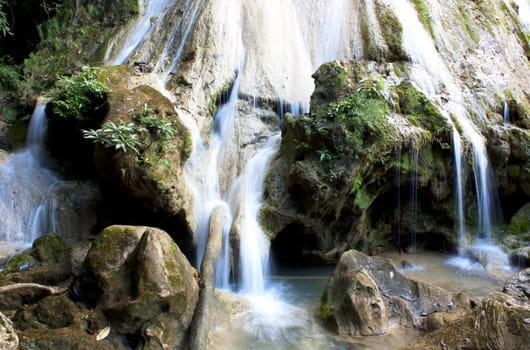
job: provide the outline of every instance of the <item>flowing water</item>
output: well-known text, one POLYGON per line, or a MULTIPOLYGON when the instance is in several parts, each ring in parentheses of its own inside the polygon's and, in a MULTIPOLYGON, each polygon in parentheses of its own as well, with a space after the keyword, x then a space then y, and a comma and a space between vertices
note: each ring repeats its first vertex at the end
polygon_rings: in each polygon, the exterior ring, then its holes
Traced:
POLYGON ((414 146, 412 149, 411 161, 410 184, 411 221, 410 230, 409 244, 408 249, 410 252, 414 252, 416 249, 417 223, 418 201, 418 178, 419 170, 418 166, 419 162, 419 151, 414 146))
POLYGON ((47 159, 45 147, 45 138, 47 130, 47 123, 44 104, 38 104, 33 113, 28 130, 26 145, 23 149, 11 155, 0 167, 0 221, 2 225, 0 229, 0 241, 30 244, 42 234, 50 232, 57 232, 57 201, 55 195, 55 191, 63 182, 57 177, 46 166, 47 159))
POLYGON ((463 177, 462 172, 464 168, 462 164, 463 156, 460 136, 458 132, 453 125, 453 147, 455 166, 455 182, 456 204, 457 229, 458 235, 458 249, 459 255, 463 255, 463 250, 466 244, 464 222, 464 217, 463 188, 462 179, 463 177))
MULTIPOLYGON (((406 0, 391 1, 395 12, 403 25, 403 45, 409 55, 411 63, 410 72, 411 77, 418 85, 420 89, 432 100, 438 103, 444 111, 454 116, 462 130, 463 136, 471 144, 473 157, 473 166, 476 188, 477 207, 478 235, 485 238, 488 242, 492 240, 492 230, 496 223, 496 219, 499 209, 496 203, 496 188, 493 183, 493 178, 484 139, 474 125, 465 109, 467 104, 462 93, 463 89, 459 86, 434 45, 432 38, 421 23, 412 4, 406 0), (447 100, 443 104, 441 100, 447 100)), ((453 125, 452 121, 448 116, 448 122, 453 125)))

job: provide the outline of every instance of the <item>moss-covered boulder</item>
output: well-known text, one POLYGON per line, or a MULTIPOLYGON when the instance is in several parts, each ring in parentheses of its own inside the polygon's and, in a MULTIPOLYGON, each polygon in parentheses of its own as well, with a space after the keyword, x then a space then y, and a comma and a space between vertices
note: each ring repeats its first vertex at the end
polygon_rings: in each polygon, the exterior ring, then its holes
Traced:
MULTIPOLYGON (((34 241, 32 248, 15 255, 9 261, 0 274, 0 285, 6 285, 17 283, 37 283, 45 285, 57 285, 63 283, 71 274, 71 264, 69 250, 65 240, 61 236, 53 234, 48 234, 40 237, 34 241)), ((22 288, 0 294, 0 305, 3 310, 12 310, 24 304, 34 302, 46 296, 48 294, 42 290, 31 288, 22 288)))
POLYGON ((150 227, 112 226, 104 230, 95 241, 74 284, 81 297, 98 310, 102 311, 110 321, 113 330, 118 334, 144 342, 150 343, 152 338, 162 333, 164 343, 177 348, 181 346, 186 331, 190 323, 198 297, 198 286, 195 271, 172 239, 163 231, 150 227))
POLYGON ((447 120, 431 102, 411 83, 405 80, 396 80, 394 75, 369 74, 368 62, 331 62, 321 66, 314 76, 316 88, 311 101, 311 112, 302 116, 286 116, 283 123, 281 147, 267 180, 266 198, 262 213, 262 222, 273 241, 273 247, 280 258, 285 257, 295 262, 336 261, 342 252, 350 248, 357 248, 373 252, 388 246, 388 242, 397 238, 399 249, 414 244, 407 238, 400 241, 396 236, 401 232, 409 232, 414 228, 423 242, 431 242, 437 250, 446 242, 456 242, 453 228, 454 210, 451 198, 454 186, 453 155, 450 151, 451 129, 447 120), (413 187, 418 195, 416 199, 409 194, 413 187), (415 212, 406 208, 420 208, 415 212), (400 187, 405 189, 400 197, 400 187))
POLYGON ((33 282, 47 285, 54 284, 63 280, 69 276, 71 272, 71 266, 67 243, 61 236, 54 234, 48 234, 40 237, 35 240, 31 249, 25 251, 12 257, 2 272, 2 274, 14 282, 33 282))

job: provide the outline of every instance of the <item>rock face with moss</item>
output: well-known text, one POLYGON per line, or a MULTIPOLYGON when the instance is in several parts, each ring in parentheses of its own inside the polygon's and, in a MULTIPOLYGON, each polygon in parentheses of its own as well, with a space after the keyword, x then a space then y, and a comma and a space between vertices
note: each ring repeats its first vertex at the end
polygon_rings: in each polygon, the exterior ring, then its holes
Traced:
MULTIPOLYGON (((369 73, 363 63, 334 63, 323 64, 314 76, 316 87, 312 98, 311 113, 301 116, 287 116, 284 121, 282 145, 267 182, 266 202, 262 215, 262 221, 280 254, 304 260, 337 260, 343 250, 354 247, 372 251, 385 247, 386 241, 396 239, 399 232, 409 232, 414 223, 418 234, 440 235, 447 241, 453 241, 452 215, 452 155, 449 149, 451 133, 447 120, 428 99, 409 82, 398 78, 389 69, 385 75, 369 73), (418 202, 429 199, 429 205, 417 211, 418 216, 415 224, 408 208, 414 204, 407 192, 398 198, 398 187, 407 188, 413 181, 417 184, 418 202), (300 250, 295 254, 289 250, 289 243, 298 246, 300 250), (393 228, 390 224, 395 216, 399 218, 393 228)), ((398 245, 402 248, 411 243, 404 238, 398 245)))

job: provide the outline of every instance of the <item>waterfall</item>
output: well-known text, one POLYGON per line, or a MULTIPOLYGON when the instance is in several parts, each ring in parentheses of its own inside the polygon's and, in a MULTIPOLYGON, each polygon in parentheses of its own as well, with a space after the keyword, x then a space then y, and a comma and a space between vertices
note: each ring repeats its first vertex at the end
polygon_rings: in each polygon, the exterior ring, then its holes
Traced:
POLYGON ((530 2, 527 0, 514 0, 514 1, 518 8, 518 14, 521 22, 525 28, 523 29, 526 31, 530 31, 530 2))
POLYGON ((318 44, 316 50, 314 61, 314 68, 315 70, 322 64, 337 59, 339 55, 339 51, 341 44, 341 29, 347 10, 347 6, 348 4, 346 0, 327 0, 325 16, 321 17, 320 32, 318 38, 318 44))
MULTIPOLYGON (((452 74, 443 61, 430 36, 422 25, 412 4, 407 0, 390 1, 390 3, 403 26, 403 46, 406 50, 411 61, 410 74, 411 78, 428 97, 456 118, 458 123, 462 127, 463 136, 469 141, 472 147, 474 176, 476 184, 479 230, 487 239, 491 240, 491 230, 495 223, 495 207, 493 203, 496 195, 496 190, 492 183, 492 175, 486 150, 485 141, 474 125, 464 107, 466 103, 462 94, 462 88, 458 86, 452 74), (445 95, 446 102, 442 104, 442 94, 445 95)), ((448 116, 448 123, 452 124, 451 120, 448 116)))
POLYGON ((419 150, 413 146, 412 151, 411 159, 410 182, 410 198, 409 200, 411 204, 411 225, 410 229, 409 250, 411 252, 415 252, 417 247, 416 246, 417 222, 417 206, 418 202, 417 198, 418 192, 418 176, 419 154, 419 150))
POLYGON ((508 104, 506 100, 506 98, 503 103, 503 123, 506 125, 510 123, 509 109, 508 104))
MULTIPOLYGON (((138 17, 132 31, 127 36, 125 41, 118 52, 111 61, 110 65, 117 65, 124 64, 138 46, 142 43, 149 33, 163 17, 163 15, 175 0, 146 0, 144 9, 142 15, 138 17)), ((111 45, 108 50, 112 49, 111 45)), ((110 54, 108 51, 107 56, 110 54)))
POLYGON ((38 103, 34 111, 28 128, 26 146, 21 150, 11 155, 0 168, 0 221, 2 225, 0 232, 0 240, 11 242, 30 243, 42 234, 50 232, 57 232, 57 220, 56 216, 57 204, 54 192, 62 183, 50 170, 45 167, 46 163, 45 137, 47 130, 47 122, 45 112, 45 104, 38 103))
POLYGON ((395 212, 394 218, 395 220, 396 233, 397 241, 396 246, 399 251, 401 251, 401 238, 400 234, 401 216, 401 170, 402 172, 401 161, 402 149, 403 148, 399 147, 396 152, 396 161, 397 165, 396 170, 396 182, 395 187, 396 185, 395 212))
POLYGON ((279 148, 281 138, 279 134, 271 137, 263 148, 258 151, 249 161, 243 173, 235 184, 232 196, 236 195, 241 197, 239 211, 241 216, 240 235, 240 277, 241 291, 245 294, 256 295, 265 292, 265 278, 268 274, 269 242, 259 224, 259 214, 263 201, 263 194, 265 179, 271 160, 279 148))
POLYGON ((466 243, 465 239, 464 222, 463 199, 462 171, 463 169, 462 160, 463 156, 460 137, 456 128, 453 125, 453 147, 455 166, 455 176, 456 210, 457 223, 458 241, 458 251, 459 255, 463 255, 463 249, 466 243))

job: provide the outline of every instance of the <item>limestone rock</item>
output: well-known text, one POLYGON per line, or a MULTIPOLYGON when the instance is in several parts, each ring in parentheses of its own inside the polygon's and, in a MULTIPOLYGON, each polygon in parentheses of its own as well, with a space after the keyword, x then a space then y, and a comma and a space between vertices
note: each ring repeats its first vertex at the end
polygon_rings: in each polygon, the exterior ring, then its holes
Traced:
POLYGON ((11 321, 2 313, 0 313, 0 348, 4 350, 14 350, 18 349, 19 343, 19 339, 14 329, 11 321))
POLYGON ((354 335, 370 335, 384 333, 388 328, 388 321, 393 320, 404 326, 420 326, 422 317, 438 312, 455 313, 461 313, 469 310, 471 302, 465 295, 448 291, 436 286, 406 278, 401 274, 389 259, 378 257, 369 257, 353 249, 343 254, 334 272, 329 281, 323 297, 321 308, 321 315, 323 319, 340 333, 354 335))
POLYGON ((382 296, 377 285, 366 270, 353 270, 350 269, 334 274, 329 281, 327 297, 328 302, 327 307, 330 312, 334 310, 334 315, 339 334, 354 336, 361 335, 363 336, 385 334, 388 329, 388 319, 386 307, 382 296))
POLYGON ((190 323, 198 296, 198 285, 196 279, 196 272, 167 233, 155 228, 124 226, 111 226, 104 230, 98 237, 92 246, 74 284, 80 295, 98 309, 103 311, 112 322, 113 330, 118 334, 131 336, 141 331, 145 341, 153 348, 157 348, 154 344, 168 344, 172 348, 181 346, 184 334, 190 323))

